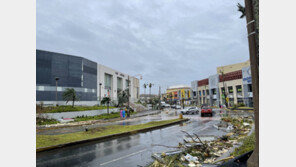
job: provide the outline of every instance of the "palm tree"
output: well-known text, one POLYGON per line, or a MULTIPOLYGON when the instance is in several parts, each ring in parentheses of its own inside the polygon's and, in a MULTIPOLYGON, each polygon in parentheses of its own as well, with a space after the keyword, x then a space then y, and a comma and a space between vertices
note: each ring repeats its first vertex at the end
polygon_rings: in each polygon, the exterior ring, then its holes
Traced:
POLYGON ((78 96, 76 95, 76 91, 72 88, 67 88, 65 92, 63 94, 63 98, 66 102, 66 104, 70 101, 72 101, 72 107, 74 107, 74 102, 79 100, 78 96))
POLYGON ((238 11, 242 13, 242 16, 241 14, 240 18, 244 18, 246 15, 245 11, 245 7, 243 7, 239 2, 237 6, 238 7, 238 11))
POLYGON ((144 89, 144 93, 145 101, 146 103, 146 92, 147 84, 144 83, 143 85, 144 89))
POLYGON ((151 99, 151 87, 154 85, 151 83, 149 83, 149 99, 151 99))
POLYGON ((108 97, 104 97, 101 102, 103 104, 107 104, 107 112, 109 115, 109 105, 111 101, 112 100, 108 97))

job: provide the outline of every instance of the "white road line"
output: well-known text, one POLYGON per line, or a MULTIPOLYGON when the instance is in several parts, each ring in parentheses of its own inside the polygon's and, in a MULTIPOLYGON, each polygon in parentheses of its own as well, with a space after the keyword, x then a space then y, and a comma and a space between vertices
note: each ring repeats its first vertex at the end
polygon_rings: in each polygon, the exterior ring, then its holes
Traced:
POLYGON ((108 164, 112 162, 119 161, 117 160, 123 159, 128 157, 139 153, 147 150, 148 149, 143 149, 143 150, 136 152, 125 156, 119 157, 121 158, 114 159, 110 161, 100 164, 102 166, 108 164))

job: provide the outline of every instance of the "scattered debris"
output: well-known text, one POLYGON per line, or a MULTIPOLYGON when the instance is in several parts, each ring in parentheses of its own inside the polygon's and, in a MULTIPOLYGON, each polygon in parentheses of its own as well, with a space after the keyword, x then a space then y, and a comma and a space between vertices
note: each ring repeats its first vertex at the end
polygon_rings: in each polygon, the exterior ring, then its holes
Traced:
POLYGON ((156 160, 148 167, 160 167, 179 166, 183 166, 198 167, 203 165, 201 164, 214 164, 232 159, 232 156, 216 161, 216 159, 220 157, 230 150, 234 145, 238 144, 238 140, 245 137, 247 133, 251 130, 252 118, 250 117, 231 117, 227 116, 222 118, 219 124, 214 125, 215 128, 228 132, 226 135, 220 137, 210 136, 200 136, 196 134, 190 134, 185 131, 181 131, 186 134, 183 138, 184 143, 179 143, 178 146, 170 146, 155 144, 152 146, 161 146, 169 148, 173 148, 177 149, 177 150, 160 153, 156 153, 151 156, 156 160))

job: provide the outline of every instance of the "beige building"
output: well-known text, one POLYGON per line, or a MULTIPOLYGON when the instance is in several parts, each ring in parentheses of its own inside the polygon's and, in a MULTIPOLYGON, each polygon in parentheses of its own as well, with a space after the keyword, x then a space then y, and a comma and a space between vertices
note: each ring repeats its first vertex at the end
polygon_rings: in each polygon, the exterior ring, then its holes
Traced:
POLYGON ((245 91, 242 90, 247 89, 249 89, 245 87, 250 85, 243 85, 243 82, 242 69, 250 66, 250 62, 248 59, 248 61, 241 63, 232 64, 230 65, 217 67, 217 72, 220 76, 219 89, 221 93, 220 94, 220 103, 223 104, 225 103, 224 90, 224 86, 226 90, 226 95, 228 98, 228 104, 232 105, 242 103, 244 103, 244 99, 248 96, 245 91))
POLYGON ((239 71, 237 70, 242 70, 243 67, 247 67, 250 66, 250 60, 248 60, 248 61, 240 63, 233 64, 224 66, 217 67, 217 74, 220 74, 218 75, 222 74, 222 72, 225 74, 230 72, 239 71))
POLYGON ((217 74, 219 75, 215 82, 211 81, 209 86, 209 79, 216 75, 209 76, 209 78, 197 81, 197 95, 198 103, 201 104, 215 105, 224 104, 227 102, 227 104, 233 106, 234 104, 238 104, 243 103, 248 106, 252 106, 252 89, 250 69, 250 61, 248 61, 241 63, 232 64, 230 65, 217 67, 217 74), (216 91, 212 88, 215 87, 216 91), (210 91, 210 86, 212 87, 210 91), (217 94, 219 98, 215 95, 217 94))

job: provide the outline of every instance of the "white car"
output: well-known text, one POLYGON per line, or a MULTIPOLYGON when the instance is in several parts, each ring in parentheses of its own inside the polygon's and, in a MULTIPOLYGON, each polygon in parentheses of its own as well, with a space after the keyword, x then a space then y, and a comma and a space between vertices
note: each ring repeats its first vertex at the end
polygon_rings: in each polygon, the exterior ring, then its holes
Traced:
POLYGON ((170 107, 170 105, 169 104, 165 104, 164 107, 170 107))
POLYGON ((199 111, 197 107, 189 107, 187 108, 186 108, 182 110, 181 111, 182 114, 193 114, 191 115, 195 114, 199 114, 199 111))
POLYGON ((181 109, 181 106, 180 105, 176 105, 175 108, 177 109, 181 109))

